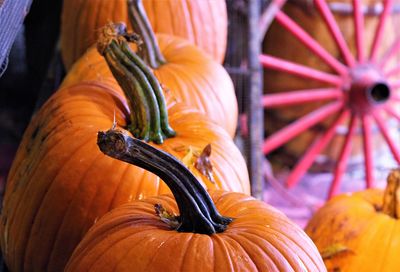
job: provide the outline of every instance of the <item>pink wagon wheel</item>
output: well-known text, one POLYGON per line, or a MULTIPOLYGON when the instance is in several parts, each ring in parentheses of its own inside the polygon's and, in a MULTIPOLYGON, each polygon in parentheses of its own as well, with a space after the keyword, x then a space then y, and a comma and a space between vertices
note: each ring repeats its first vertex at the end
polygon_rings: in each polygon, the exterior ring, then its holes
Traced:
MULTIPOLYGON (((346 40, 334 16, 330 5, 324 0, 314 0, 313 4, 340 53, 340 57, 335 57, 327 50, 311 35, 281 9, 286 0, 273 0, 261 18, 261 30, 265 31, 269 21, 273 20, 286 30, 306 48, 320 61, 328 67, 330 72, 323 71, 273 55, 262 54, 259 59, 265 69, 276 71, 323 84, 327 86, 323 88, 295 89, 282 92, 264 94, 262 102, 265 109, 277 109, 318 102, 323 102, 319 108, 314 109, 291 123, 267 136, 263 144, 263 152, 267 157, 272 152, 288 143, 312 127, 322 123, 327 124, 322 131, 316 134, 312 142, 296 162, 285 182, 287 187, 291 188, 296 185, 313 164, 316 158, 334 138, 339 127, 345 125, 348 129, 339 149, 338 156, 335 161, 333 180, 328 193, 328 198, 338 193, 341 181, 350 157, 352 145, 356 136, 356 131, 360 130, 365 170, 366 188, 374 187, 373 171, 374 167, 372 139, 372 127, 377 127, 395 160, 400 164, 400 139, 394 138, 389 129, 386 120, 393 119, 400 123, 400 115, 397 107, 400 103, 400 81, 395 77, 400 75, 400 63, 394 64, 394 58, 400 54, 400 35, 394 38, 392 43, 383 49, 384 32, 395 6, 394 0, 385 0, 374 7, 376 15, 379 20, 373 32, 369 47, 365 46, 366 33, 365 24, 367 11, 363 6, 361 0, 352 0, 350 7, 353 22, 355 54, 352 53, 346 40)), ((264 82, 264 88, 268 88, 268 82, 264 82)))

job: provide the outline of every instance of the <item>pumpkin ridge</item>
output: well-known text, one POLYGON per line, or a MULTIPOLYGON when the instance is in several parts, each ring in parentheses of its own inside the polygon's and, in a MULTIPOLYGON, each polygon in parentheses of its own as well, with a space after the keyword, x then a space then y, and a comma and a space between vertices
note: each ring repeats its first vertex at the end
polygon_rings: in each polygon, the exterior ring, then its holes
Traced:
POLYGON ((188 233, 189 237, 189 238, 184 245, 186 247, 183 250, 184 254, 181 259, 181 262, 179 266, 179 270, 176 271, 184 271, 183 269, 185 262, 185 261, 188 251, 189 248, 195 235, 196 234, 190 233, 188 233))
MULTIPOLYGON (((265 239, 265 238, 257 234, 247 232, 243 231, 243 233, 237 235, 243 237, 243 239, 245 239, 253 246, 255 246, 261 250, 269 260, 270 262, 269 264, 274 266, 276 269, 272 271, 280 271, 280 265, 278 264, 282 263, 282 259, 278 259, 278 257, 283 257, 281 253, 281 252, 274 248, 270 241, 266 240, 262 240, 265 239), (268 244, 268 249, 270 250, 264 249, 259 245, 259 241, 263 241, 264 243, 268 244), (272 253, 268 250, 274 251, 275 253, 275 254, 270 254, 272 253), (277 253, 281 256, 276 256, 276 252, 277 253)), ((263 259, 265 262, 265 257, 263 259)), ((258 270, 261 271, 263 270, 258 270)))
POLYGON ((389 255, 386 253, 390 251, 392 247, 390 245, 394 240, 392 238, 395 233, 394 228, 395 230, 396 226, 395 224, 390 224, 392 225, 390 231, 386 232, 389 234, 388 245, 384 247, 385 254, 384 252, 383 256, 384 256, 382 260, 381 261, 380 270, 377 271, 387 271, 383 269, 385 268, 387 262, 386 261, 386 260, 388 256, 389 255))
MULTIPOLYGON (((121 254, 120 259, 120 260, 115 263, 113 268, 110 272, 120 271, 118 269, 118 268, 124 260, 124 257, 128 255, 133 251, 135 251, 137 247, 141 247, 140 246, 141 241, 146 240, 147 237, 143 238, 145 239, 140 240, 140 242, 138 243, 123 254, 121 254)), ((151 232, 151 230, 147 230, 147 231, 140 232, 141 235, 144 235, 143 232, 151 232)), ((136 235, 134 236, 138 235, 138 233, 136 233, 132 235, 132 236, 136 235)), ((135 238, 135 242, 137 238, 135 237, 131 239, 133 239, 135 238)), ((130 238, 126 238, 127 241, 130 238)), ((145 269, 144 271, 146 271, 145 269)))
MULTIPOLYGON (((120 182, 116 188, 112 198, 110 202, 107 210, 112 210, 116 205, 116 203, 115 203, 117 199, 116 200, 117 195, 120 190, 122 185, 123 185, 123 182, 120 182)), ((125 169, 122 171, 121 176, 121 180, 125 180, 130 170, 130 168, 129 164, 125 164, 125 169)))
MULTIPOLYGON (((40 163, 40 162, 37 157, 42 157, 44 152, 48 152, 52 150, 53 148, 57 146, 57 143, 53 144, 55 145, 49 146, 46 150, 42 150, 44 149, 38 147, 38 149, 42 152, 38 154, 32 150, 27 154, 25 155, 29 158, 27 159, 18 161, 21 162, 15 166, 16 169, 24 167, 23 164, 24 163, 28 165, 31 165, 33 159, 36 163, 40 163), (29 157, 30 155, 28 154, 35 154, 35 158, 29 157)), ((47 144, 47 138, 52 138, 53 135, 59 133, 59 130, 66 129, 60 127, 55 124, 56 127, 51 126, 51 128, 47 129, 51 124, 43 124, 41 125, 40 126, 42 132, 45 128, 47 131, 45 135, 47 135, 46 139, 45 139, 47 144)), ((10 182, 6 182, 11 185, 11 182, 17 179, 16 175, 9 175, 8 179, 10 182)), ((19 180, 15 181, 13 185, 14 185, 12 190, 14 191, 16 190, 15 186, 19 185, 19 180)), ((17 174, 21 175, 21 173, 15 170, 15 174, 17 174)), ((29 168, 37 168, 32 166, 29 168)), ((31 172, 33 173, 29 173, 29 174, 33 174, 36 172, 31 172)), ((8 198, 4 198, 5 200, 8 198)))
MULTIPOLYGON (((91 143, 92 139, 90 136, 90 140, 86 142, 79 147, 73 152, 69 158, 57 172, 55 176, 48 185, 44 193, 43 194, 42 200, 38 206, 32 214, 30 227, 31 225, 31 227, 26 238, 27 242, 22 244, 25 244, 27 249, 28 248, 30 248, 30 241, 31 243, 32 239, 28 238, 33 236, 32 233, 35 228, 36 225, 41 223, 37 223, 38 217, 40 217, 40 211, 41 211, 45 201, 46 201, 46 197, 54 184, 56 179, 60 174, 63 169, 67 163, 68 162, 74 159, 73 155, 80 151, 82 147, 87 147, 87 144, 91 143)), ((26 253, 27 255, 27 250, 25 249, 23 252, 22 260, 23 259, 25 264, 25 258, 27 258, 26 253)))
MULTIPOLYGON (((74 58, 75 54, 75 53, 77 50, 77 44, 75 43, 71 43, 73 44, 69 44, 69 46, 68 50, 66 49, 63 50, 63 57, 64 65, 67 66, 65 59, 68 58, 74 58)), ((72 24, 68 24, 64 23, 66 19, 63 15, 61 21, 63 22, 60 24, 66 27, 71 28, 73 27, 71 25, 76 29, 79 25, 79 20, 73 20, 74 23, 72 24)), ((81 14, 84 10, 81 6, 83 1, 81 0, 76 6, 78 11, 76 14, 78 18, 79 18, 81 14)), ((75 31, 72 31, 72 38, 73 40, 77 40, 77 35, 79 34, 75 31)), ((64 38, 63 36, 60 38, 64 38)), ((64 11, 64 6, 63 9, 64 11)))
MULTIPOLYGON (((203 38, 204 39, 206 37, 198 37, 197 29, 196 28, 194 22, 194 18, 192 17, 190 17, 190 21, 192 26, 194 41, 194 43, 199 44, 201 44, 201 42, 199 42, 199 39, 203 38)), ((187 8, 189 11, 189 13, 194 14, 197 10, 192 7, 196 1, 190 1, 190 3, 189 3, 186 1, 185 0, 187 8)), ((202 21, 202 17, 201 15, 198 19, 201 21, 202 21)), ((204 25, 203 21, 201 24, 204 25)))
MULTIPOLYGON (((92 268, 98 266, 98 264, 97 260, 101 260, 101 257, 109 251, 112 249, 110 248, 117 246, 117 244, 125 240, 130 238, 133 239, 133 236, 138 235, 136 234, 141 233, 143 236, 143 233, 151 232, 152 230, 147 229, 142 231, 137 232, 129 233, 124 237, 121 238, 114 242, 110 247, 106 248, 102 254, 98 255, 96 259, 89 268, 88 271, 91 271, 92 268)), ((133 245, 133 249, 136 249, 136 246, 139 246, 142 241, 146 240, 147 237, 145 237, 138 241, 138 242, 134 247, 133 245)), ((118 265, 118 263, 117 262, 114 266, 114 268, 111 272, 115 271, 115 270, 118 265)), ((121 256, 121 260, 122 258, 124 256, 121 256)), ((128 252, 124 253, 127 254, 128 252)))
MULTIPOLYGON (((85 8, 89 3, 89 1, 81 1, 80 5, 79 6, 77 16, 78 14, 78 18, 85 18, 88 16, 82 16, 82 13, 86 11, 87 13, 87 8, 85 8)), ((78 44, 77 46, 74 42, 72 50, 73 48, 72 55, 74 56, 78 55, 78 53, 81 49, 78 44)), ((80 33, 76 31, 73 31, 74 35, 74 40, 80 40, 80 33)), ((75 20, 74 19, 75 23, 74 29, 77 29, 81 23, 81 21, 79 20, 75 20)), ((70 20, 70 18, 66 19, 69 20, 70 20)))
MULTIPOLYGON (((219 102, 220 107, 217 107, 219 114, 218 113, 219 118, 223 118, 223 113, 226 109, 225 104, 227 100, 226 98, 230 96, 224 97, 224 99, 223 99, 214 92, 213 93, 215 100, 219 102)), ((200 77, 202 77, 205 83, 205 84, 209 86, 209 88, 212 88, 212 85, 208 78, 203 75, 205 74, 199 73, 200 77)), ((233 114, 237 115, 237 112, 231 112, 231 114, 233 114)), ((235 101, 230 101, 233 103, 238 103, 235 101)), ((229 130, 230 131, 232 128, 229 130)))
MULTIPOLYGON (((59 235, 65 223, 65 219, 67 218, 67 214, 71 211, 72 204, 73 205, 75 193, 81 189, 81 185, 84 180, 85 180, 87 176, 90 171, 89 170, 98 163, 97 159, 100 158, 101 154, 97 154, 97 156, 93 159, 89 165, 85 174, 80 176, 79 180, 76 185, 76 187, 74 191, 74 193, 72 193, 72 198, 68 202, 67 206, 64 210, 62 217, 63 218, 59 221, 59 225, 56 228, 56 232, 54 236, 52 236, 53 240, 51 243, 50 250, 49 249, 50 256, 46 257, 48 258, 46 259, 53 260, 53 256, 55 253, 54 247, 59 239, 59 235)), ((46 272, 47 271, 49 271, 49 267, 51 266, 51 262, 47 262, 46 272)))
MULTIPOLYGON (((180 72, 179 73, 179 78, 183 78, 187 79, 181 81, 185 82, 188 87, 185 92, 180 92, 181 96, 183 93, 185 98, 186 95, 185 101, 191 101, 190 104, 197 105, 201 105, 201 109, 202 113, 207 114, 207 112, 213 111, 217 110, 214 108, 219 108, 214 106, 210 107, 207 102, 212 97, 214 100, 216 97, 216 95, 214 91, 208 93, 208 96, 203 96, 199 94, 201 93, 190 92, 191 89, 196 87, 194 83, 190 80, 190 75, 184 67, 180 66, 178 66, 173 69, 180 72)), ((202 74, 201 73, 197 73, 199 77, 196 83, 197 87, 201 82, 202 84, 203 85, 207 85, 202 74)), ((174 73, 175 77, 178 77, 175 71, 174 73)), ((220 116, 218 116, 218 119, 220 119, 220 116)), ((219 102, 218 97, 217 100, 219 102)))
MULTIPOLYGON (((104 1, 99 1, 101 2, 97 5, 95 5, 95 8, 99 10, 96 13, 96 10, 92 10, 93 14, 96 14, 96 19, 94 21, 94 26, 100 25, 99 23, 101 11, 100 13, 99 11, 103 10, 103 5, 108 2, 106 1, 102 0, 104 1)), ((99 30, 94 27, 90 26, 89 28, 94 32, 94 36, 98 36, 96 35, 99 30)), ((90 43, 90 41, 88 40, 84 43, 90 43)), ((91 21, 92 20, 88 20, 87 23, 90 23, 91 21)), ((86 1, 89 2, 88 0, 86 1)), ((87 39, 89 38, 88 36, 87 39)), ((109 2, 111 2, 110 0, 109 2)))
MULTIPOLYGON (((44 162, 43 163, 43 159, 39 160, 38 159, 38 164, 36 168, 35 166, 34 172, 30 173, 31 174, 31 178, 28 180, 31 180, 34 174, 35 175, 37 173, 37 169, 41 167, 44 162)), ((57 141, 55 144, 49 147, 46 153, 46 155, 50 152, 51 152, 54 147, 57 146, 57 141)), ((14 208, 18 209, 19 208, 19 204, 22 202, 16 200, 15 199, 15 197, 11 200, 14 200, 17 202, 17 207, 14 208)), ((29 184, 30 183, 24 182, 27 183, 27 186, 23 187, 25 188, 29 186, 29 184)), ((10 199, 9 198, 5 198, 6 201, 10 199)), ((24 198, 24 195, 21 197, 24 198)), ((12 178, 15 179, 15 177, 12 178)), ((79 131, 74 131, 77 132, 79 131)), ((14 191, 16 190, 15 188, 14 191)), ((4 209, 3 210, 4 212, 4 209)))
MULTIPOLYGON (((240 242, 235 239, 233 239, 229 232, 226 232, 225 235, 224 240, 233 248, 239 248, 241 252, 240 254, 242 259, 244 256, 244 259, 237 260, 237 263, 245 262, 246 263, 252 263, 252 265, 256 268, 255 271, 261 271, 254 261, 253 259, 245 249, 240 242)), ((235 250, 235 255, 237 255, 238 250, 235 250)), ((241 269, 235 269, 235 271, 239 271, 241 269)))
POLYGON ((175 99, 179 101, 187 101, 188 106, 197 105, 197 109, 202 112, 205 112, 204 105, 203 103, 199 104, 194 101, 198 101, 199 94, 195 92, 189 93, 189 87, 195 85, 191 81, 187 80, 183 80, 183 75, 177 75, 176 71, 180 69, 178 65, 168 63, 168 64, 162 67, 162 73, 156 70, 155 73, 160 80, 160 82, 167 82, 164 78, 168 78, 168 84, 171 85, 171 81, 173 81, 173 85, 180 86, 179 88, 175 88, 175 94, 173 94, 175 99), (169 69, 172 65, 175 69, 169 69), (176 98, 178 93, 180 98, 176 98))
MULTIPOLYGON (((229 252, 228 246, 224 239, 217 235, 213 235, 215 236, 211 236, 213 243, 213 248, 214 260, 218 259, 221 260, 225 261, 225 264, 229 263, 228 267, 225 265, 222 267, 226 267, 226 271, 234 271, 234 261, 232 260, 232 256, 229 252), (219 256, 219 254, 223 254, 223 256, 219 256)), ((214 265, 218 262, 214 261, 214 265)), ((218 271, 218 270, 214 268, 214 271, 218 271)))
MULTIPOLYGON (((154 259, 156 259, 157 255, 157 253, 155 253, 148 261, 144 269, 144 271, 151 271, 149 270, 151 265, 152 265, 154 259)), ((156 248, 158 249, 162 248, 164 246, 171 240, 177 237, 171 236, 167 238, 166 239, 163 244, 156 248)), ((114 271, 119 271, 115 269, 114 269, 114 271)), ((134 249, 132 248, 130 251, 131 251, 134 249)), ((129 255, 129 251, 128 254, 126 255, 129 255)))
MULTIPOLYGON (((176 32, 176 27, 174 18, 175 16, 179 16, 180 15, 176 14, 176 10, 173 6, 171 1, 168 2, 169 7, 168 11, 170 15, 169 17, 170 19, 173 31, 174 32, 176 32)), ((154 33, 157 33, 155 30, 154 33)), ((178 36, 177 34, 176 36, 178 36)), ((179 28, 179 25, 178 26, 179 28)))
MULTIPOLYGON (((276 222, 276 224, 271 224, 269 228, 268 229, 269 232, 276 234, 282 233, 282 230, 285 226, 283 219, 282 222, 276 222)), ((311 253, 305 250, 304 251, 303 245, 296 242, 291 236, 285 235, 285 232, 283 232, 283 234, 289 241, 293 242, 296 247, 302 249, 310 260, 314 260, 314 259, 317 255, 317 253, 315 251, 315 256, 309 255, 311 253)), ((303 243, 308 243, 307 247, 308 246, 314 246, 312 243, 311 239, 306 236, 307 235, 302 234, 300 235, 304 235, 303 243)), ((313 261, 313 262, 317 268, 318 266, 318 264, 313 261)), ((277 218, 274 220, 278 221, 277 218)), ((256 229, 256 226, 253 228, 256 229)), ((261 228, 264 226, 260 226, 261 228)), ((301 232, 300 232, 298 233, 303 233, 301 232)))
MULTIPOLYGON (((208 10, 210 11, 209 14, 210 15, 209 20, 213 23, 211 24, 215 24, 215 20, 216 21, 214 16, 213 9, 211 7, 212 2, 208 2, 208 10)), ((220 54, 222 55, 222 52, 218 52, 218 48, 216 44, 216 41, 214 40, 211 47, 212 47, 212 55, 215 56, 216 56, 220 54)), ((214 37, 215 37, 219 34, 215 33, 217 32, 215 28, 212 28, 211 31, 212 31, 211 35, 214 37)), ((222 60, 223 62, 224 57, 224 55, 222 60)))
MULTIPOLYGON (((291 267, 300 269, 299 270, 299 271, 303 270, 304 265, 303 261, 299 258, 294 258, 290 256, 296 256, 296 251, 292 247, 288 246, 288 243, 283 239, 282 235, 280 235, 282 232, 274 230, 270 228, 267 228, 266 232, 267 232, 273 235, 269 236, 274 238, 270 240, 272 240, 275 248, 277 248, 284 258, 287 260, 291 267)), ((295 245, 297 249, 298 248, 302 249, 302 247, 292 240, 292 237, 284 236, 285 238, 289 238, 291 245, 295 245)), ((313 259, 306 253, 305 252, 305 256, 307 256, 307 259, 313 259)))

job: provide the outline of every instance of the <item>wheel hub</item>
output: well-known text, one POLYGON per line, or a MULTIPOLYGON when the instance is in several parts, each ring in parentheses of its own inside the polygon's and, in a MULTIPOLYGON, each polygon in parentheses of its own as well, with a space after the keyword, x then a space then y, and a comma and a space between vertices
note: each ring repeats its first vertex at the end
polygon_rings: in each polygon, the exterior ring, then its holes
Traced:
POLYGON ((359 65, 350 70, 348 83, 344 85, 343 91, 347 93, 346 98, 349 106, 353 113, 360 115, 369 114, 373 110, 385 104, 390 98, 391 94, 391 90, 385 78, 379 70, 378 68, 372 65, 359 65))

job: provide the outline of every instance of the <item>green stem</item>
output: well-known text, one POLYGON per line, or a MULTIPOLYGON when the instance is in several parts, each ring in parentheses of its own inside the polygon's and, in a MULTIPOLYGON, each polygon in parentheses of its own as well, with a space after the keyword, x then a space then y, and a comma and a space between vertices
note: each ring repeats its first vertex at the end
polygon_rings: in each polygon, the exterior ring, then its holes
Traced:
POLYGON ((121 45, 121 49, 126 56, 136 65, 140 68, 147 78, 153 90, 157 100, 158 106, 159 104, 160 118, 161 126, 163 131, 167 137, 171 137, 175 136, 175 133, 168 123, 168 115, 167 108, 163 93, 163 90, 159 82, 155 76, 146 64, 139 57, 139 56, 134 53, 126 42, 122 42, 121 45))
POLYGON ((180 162, 176 158, 145 143, 139 140, 132 138, 120 131, 112 129, 106 132, 98 132, 98 145, 100 149, 104 154, 140 167, 145 169, 159 176, 168 186, 171 190, 176 200, 181 215, 176 219, 180 222, 177 231, 207 234, 211 234, 224 231, 232 219, 220 215, 211 198, 207 192, 192 173, 180 162))
POLYGON ((99 39, 98 46, 98 50, 105 58, 109 66, 111 71, 126 95, 131 112, 131 121, 128 128, 134 136, 148 141, 152 141, 156 143, 162 143, 165 139, 176 135, 175 131, 169 126, 167 108, 161 85, 151 71, 145 64, 129 47, 128 41, 132 39, 136 39, 136 37, 127 33, 125 27, 120 24, 110 24, 105 26, 99 39))
POLYGON ((145 56, 141 56, 144 58, 151 68, 155 69, 166 63, 166 61, 160 50, 155 36, 150 23, 147 17, 146 12, 143 6, 142 0, 128 0, 128 11, 130 23, 132 24, 134 31, 138 33, 141 37, 143 42, 145 56))
MULTIPOLYGON (((127 98, 128 105, 130 109, 130 120, 129 129, 135 137, 147 140, 148 131, 150 130, 150 124, 146 122, 150 117, 148 110, 147 111, 148 106, 143 94, 138 91, 124 91, 127 98)), ((127 69, 117 61, 115 54, 110 50, 106 49, 104 56, 113 74, 116 78, 122 77, 123 74, 128 74, 127 69)), ((132 87, 137 90, 141 90, 137 80, 132 79, 131 77, 128 77, 124 80, 119 80, 123 90, 130 90, 132 87)))

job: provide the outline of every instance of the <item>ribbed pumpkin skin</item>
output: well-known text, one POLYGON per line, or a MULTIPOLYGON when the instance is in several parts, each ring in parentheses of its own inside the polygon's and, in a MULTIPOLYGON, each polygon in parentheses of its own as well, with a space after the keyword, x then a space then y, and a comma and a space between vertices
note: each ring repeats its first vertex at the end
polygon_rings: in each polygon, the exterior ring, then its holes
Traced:
MULTIPOLYGON (((227 12, 225 0, 152 0, 143 0, 143 4, 155 33, 164 33, 184 38, 197 45, 214 58, 217 62, 222 63, 225 55, 227 40, 227 12)), ((128 23, 128 16, 126 0, 68 0, 63 3, 61 31, 61 50, 63 61, 68 71, 74 62, 95 42, 97 38, 96 31, 105 25, 110 22, 123 22, 128 23)))
MULTIPOLYGON (((59 90, 45 105, 32 120, 26 131, 9 174, 1 217, 1 246, 9 271, 61 271, 75 247, 89 228, 98 218, 111 209, 123 203, 149 196, 169 192, 168 188, 154 175, 141 169, 107 157, 100 152, 96 144, 98 130, 108 130, 112 126, 114 111, 119 126, 124 126, 128 117, 126 101, 121 92, 108 86, 93 82, 88 82, 59 90)), ((225 130, 212 122, 205 116, 183 105, 169 102, 169 123, 179 135, 174 138, 168 139, 158 147, 180 158, 186 155, 189 146, 203 149, 208 143, 212 143, 211 160, 214 166, 215 185, 196 171, 195 175, 208 187, 249 193, 249 181, 245 161, 225 130)))
POLYGON ((160 196, 127 204, 112 211, 99 220, 90 230, 75 251, 67 266, 66 271, 105 271, 125 272, 132 271, 278 271, 326 271, 322 260, 314 244, 297 225, 289 221, 285 215, 264 203, 242 194, 218 191, 209 193, 221 214, 235 219, 223 233, 208 235, 178 232, 172 230, 155 215, 154 204, 162 204, 165 209, 179 214, 174 198, 170 196, 160 196))
MULTIPOLYGON (((235 133, 237 124, 238 112, 237 102, 234 87, 231 78, 222 66, 213 61, 196 47, 184 40, 168 35, 157 35, 157 39, 162 53, 168 62, 153 71, 162 85, 169 89, 172 96, 190 106, 204 113, 217 123, 226 129, 232 137, 235 133)), ((116 82, 104 59, 95 48, 91 48, 77 61, 64 80, 62 86, 67 86, 87 80, 95 80, 101 82, 116 82)))
POLYGON ((337 196, 325 204, 313 217, 306 228, 307 233, 315 243, 320 251, 323 252, 338 245, 348 248, 347 250, 333 255, 325 259, 325 263, 329 271, 340 271, 344 272, 361 271, 378 271, 383 272, 400 271, 400 262, 398 256, 400 249, 400 223, 398 219, 397 220, 383 213, 376 210, 376 208, 380 209, 382 205, 383 191, 375 189, 356 193, 337 196))

